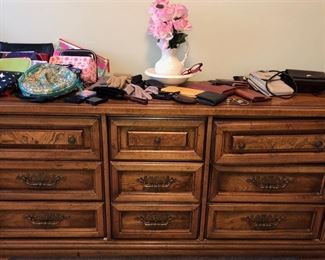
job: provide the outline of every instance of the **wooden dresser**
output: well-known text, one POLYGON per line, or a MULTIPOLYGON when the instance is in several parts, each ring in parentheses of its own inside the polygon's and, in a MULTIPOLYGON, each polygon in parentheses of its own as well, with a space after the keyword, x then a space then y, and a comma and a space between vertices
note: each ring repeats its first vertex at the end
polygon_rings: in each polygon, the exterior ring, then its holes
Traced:
POLYGON ((198 105, 182 105, 169 101, 153 101, 148 106, 125 101, 112 101, 95 107, 85 104, 79 105, 67 104, 59 101, 42 104, 30 104, 11 97, 0 98, 0 257, 21 256, 96 256, 119 255, 166 255, 291 256, 325 258, 325 96, 315 96, 304 94, 288 100, 274 98, 269 102, 243 106, 224 104, 213 107, 198 105))

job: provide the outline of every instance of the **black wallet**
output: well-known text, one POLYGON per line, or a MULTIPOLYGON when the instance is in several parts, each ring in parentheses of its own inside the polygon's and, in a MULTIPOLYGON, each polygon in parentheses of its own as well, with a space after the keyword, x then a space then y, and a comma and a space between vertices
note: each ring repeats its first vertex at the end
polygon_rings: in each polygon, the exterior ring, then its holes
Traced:
POLYGON ((224 101, 227 97, 227 95, 221 94, 220 94, 213 92, 206 91, 201 93, 196 96, 196 101, 197 99, 198 103, 206 105, 214 106, 224 101))

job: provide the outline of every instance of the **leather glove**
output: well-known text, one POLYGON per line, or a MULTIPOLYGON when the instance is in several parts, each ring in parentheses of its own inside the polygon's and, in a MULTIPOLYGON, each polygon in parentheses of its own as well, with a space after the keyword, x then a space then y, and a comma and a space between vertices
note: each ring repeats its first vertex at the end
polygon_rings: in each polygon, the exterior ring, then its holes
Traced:
POLYGON ((131 75, 125 74, 113 74, 112 77, 111 75, 107 81, 107 84, 111 87, 117 88, 119 89, 123 89, 126 85, 131 79, 131 75))

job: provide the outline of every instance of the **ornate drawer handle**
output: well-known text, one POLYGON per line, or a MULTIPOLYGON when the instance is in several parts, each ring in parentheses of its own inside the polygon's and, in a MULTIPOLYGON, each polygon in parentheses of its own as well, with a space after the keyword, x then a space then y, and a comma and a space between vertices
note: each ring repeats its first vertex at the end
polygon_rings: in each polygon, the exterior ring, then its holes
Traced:
POLYGON ((314 147, 318 149, 323 148, 323 142, 319 140, 317 141, 315 141, 313 145, 314 145, 314 147))
POLYGON ((161 144, 161 138, 159 137, 155 137, 154 139, 154 143, 157 147, 158 146, 161 144))
POLYGON ((238 149, 240 153, 243 153, 245 151, 246 145, 245 143, 238 143, 238 149))
POLYGON ((267 176, 257 176, 247 179, 246 181, 255 185, 256 187, 264 192, 279 192, 286 189, 288 186, 293 180, 292 178, 284 176, 274 176, 271 175, 267 176))
POLYGON ((172 217, 167 214, 158 214, 160 215, 154 214, 147 214, 143 216, 140 216, 140 220, 143 224, 145 229, 148 230, 166 230, 173 219, 173 217, 172 217))
POLYGON ((68 139, 68 143, 71 145, 75 145, 76 143, 76 137, 74 136, 69 136, 68 139))
POLYGON ((241 218, 242 220, 247 222, 252 230, 275 230, 281 222, 285 221, 287 219, 285 216, 281 215, 266 214, 262 214, 260 215, 252 215, 241 218))
POLYGON ((59 183, 64 181, 66 177, 53 174, 41 173, 37 174, 33 174, 19 175, 15 179, 20 180, 23 182, 28 186, 35 189, 52 189, 56 187, 59 183))
POLYGON ((166 176, 144 176, 137 179, 137 182, 141 183, 143 186, 143 190, 147 192, 168 192, 171 185, 177 181, 177 179, 172 177, 166 176))
POLYGON ((43 228, 54 228, 59 225, 62 221, 69 218, 70 217, 59 213, 48 213, 46 214, 34 214, 26 215, 25 218, 27 220, 33 225, 43 228))

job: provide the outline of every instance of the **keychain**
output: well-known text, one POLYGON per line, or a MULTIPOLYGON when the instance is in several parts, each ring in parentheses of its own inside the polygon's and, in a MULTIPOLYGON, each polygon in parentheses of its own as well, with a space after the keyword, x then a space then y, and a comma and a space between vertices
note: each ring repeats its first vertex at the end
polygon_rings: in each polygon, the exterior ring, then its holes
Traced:
POLYGON ((250 103, 249 101, 242 99, 230 97, 226 99, 226 104, 233 105, 238 105, 242 106, 249 105, 250 103))

